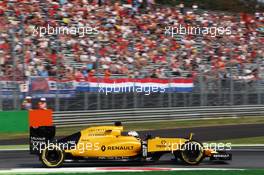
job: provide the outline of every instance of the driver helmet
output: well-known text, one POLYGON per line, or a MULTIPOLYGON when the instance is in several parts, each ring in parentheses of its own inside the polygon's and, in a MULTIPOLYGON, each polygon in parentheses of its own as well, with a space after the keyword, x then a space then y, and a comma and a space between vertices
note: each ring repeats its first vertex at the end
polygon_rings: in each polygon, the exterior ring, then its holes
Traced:
POLYGON ((129 130, 128 135, 131 136, 138 138, 139 136, 139 134, 135 131, 130 131, 129 130))

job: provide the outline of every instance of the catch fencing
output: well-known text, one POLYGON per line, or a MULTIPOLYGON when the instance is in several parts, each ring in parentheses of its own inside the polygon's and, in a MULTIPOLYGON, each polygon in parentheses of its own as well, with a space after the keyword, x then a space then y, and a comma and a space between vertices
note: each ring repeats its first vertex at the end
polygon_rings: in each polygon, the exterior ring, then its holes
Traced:
MULTIPOLYGON (((194 86, 192 92, 167 92, 163 93, 157 92, 147 95, 143 93, 108 93, 108 94, 96 92, 77 92, 73 95, 67 94, 62 95, 55 92, 51 97, 44 95, 47 99, 48 107, 56 111, 67 111, 90 110, 122 109, 154 108, 179 107, 217 106, 225 106, 248 105, 264 105, 264 81, 261 79, 248 82, 249 81, 225 79, 209 79, 208 76, 201 76, 194 80, 194 86)), ((6 111, 9 110, 20 110, 23 98, 29 93, 23 93, 19 91, 19 85, 9 84, 5 84, 5 89, 9 89, 4 93, 9 93, 8 95, 4 95, 0 88, 0 110, 6 111)), ((33 99, 33 108, 36 108, 40 96, 37 98, 33 99)))

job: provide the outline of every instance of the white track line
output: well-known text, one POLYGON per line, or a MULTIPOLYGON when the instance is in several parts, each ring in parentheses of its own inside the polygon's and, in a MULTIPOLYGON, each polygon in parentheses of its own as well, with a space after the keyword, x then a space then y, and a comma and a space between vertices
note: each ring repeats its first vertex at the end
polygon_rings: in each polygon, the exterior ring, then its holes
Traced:
POLYGON ((264 144, 233 144, 230 146, 235 147, 264 147, 264 144))
POLYGON ((47 173, 91 173, 110 172, 135 172, 154 171, 198 171, 196 170, 202 171, 206 170, 207 171, 228 171, 232 170, 237 171, 242 171, 246 169, 237 169, 217 168, 155 168, 145 167, 147 168, 135 167, 122 167, 108 168, 110 167, 100 168, 90 167, 88 168, 26 168, 16 169, 4 170, 0 170, 0 174, 4 174, 9 173, 9 174, 18 173, 34 173, 38 174, 47 173))
POLYGON ((7 148, 8 149, 3 148, 5 149, 0 149, 0 151, 29 151, 29 149, 27 148, 19 148, 15 149, 17 148, 12 149, 11 147, 11 149, 7 148))

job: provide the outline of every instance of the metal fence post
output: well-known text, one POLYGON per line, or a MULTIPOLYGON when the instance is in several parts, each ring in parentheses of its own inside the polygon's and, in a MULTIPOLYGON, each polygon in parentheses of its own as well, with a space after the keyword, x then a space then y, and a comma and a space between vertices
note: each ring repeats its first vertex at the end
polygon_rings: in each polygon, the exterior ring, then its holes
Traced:
POLYGON ((127 99, 128 97, 126 93, 125 94, 124 92, 122 101, 123 103, 122 108, 125 109, 126 109, 128 105, 127 102, 128 104, 127 99))
POLYGON ((59 94, 58 89, 58 80, 56 77, 56 90, 55 103, 55 110, 58 111, 59 111, 59 102, 58 98, 59 94))
MULTIPOLYGON (((133 94, 133 105, 135 109, 136 107, 137 109, 138 105, 137 102, 138 104, 137 99, 137 93, 136 92, 132 92, 133 94)), ((135 88, 135 84, 134 82, 134 86, 135 88)))
POLYGON ((84 92, 84 110, 88 110, 89 106, 87 105, 89 105, 88 102, 89 101, 88 97, 89 99, 88 92, 84 92))
POLYGON ((232 72, 231 70, 231 74, 230 85, 230 94, 231 92, 230 97, 230 105, 234 105, 234 81, 232 76, 232 72))
MULTIPOLYGON (((101 107, 100 100, 101 96, 100 92, 97 92, 97 97, 96 104, 97 102, 96 106, 98 107, 96 107, 98 111, 101 107)), ((99 87, 99 82, 97 83, 98 85, 98 89, 99 87)), ((98 76, 97 79, 98 81, 98 76)))
POLYGON ((191 107, 193 104, 193 97, 192 99, 193 95, 193 92, 189 92, 188 98, 189 104, 188 102, 188 107, 191 107))
POLYGON ((173 92, 171 90, 171 77, 169 77, 169 85, 168 98, 168 107, 171 107, 172 105, 172 94, 173 92))
POLYGON ((203 79, 201 80, 203 80, 203 84, 205 84, 205 85, 203 89, 203 99, 204 97, 203 102, 203 106, 208 106, 209 105, 208 102, 208 91, 209 87, 208 89, 209 83, 205 76, 207 75, 203 75, 203 79))
POLYGON ((187 93, 185 91, 183 94, 184 103, 184 107, 187 107, 188 106, 188 102, 187 93))
POLYGON ((262 98, 261 89, 261 80, 257 80, 257 103, 258 105, 262 104, 262 99, 261 96, 262 98))
MULTIPOLYGON (((56 62, 56 68, 57 66, 56 72, 57 70, 56 75, 56 91, 55 106, 55 110, 58 111, 60 110, 60 104, 59 89, 58 82, 59 78, 60 78, 58 73, 59 73, 58 67, 59 69, 60 65, 60 59, 57 59, 56 62)), ((60 42, 58 39, 56 43, 57 44, 56 47, 56 51, 57 57, 60 49, 60 42)))
POLYGON ((96 102, 98 102, 96 104, 97 108, 96 106, 97 110, 99 110, 101 105, 100 104, 100 97, 101 95, 98 91, 97 94, 97 98, 96 102))
POLYGON ((221 80, 219 78, 217 79, 216 80, 216 86, 213 88, 216 88, 215 93, 216 93, 218 98, 217 99, 217 103, 216 101, 217 105, 221 105, 220 102, 221 102, 222 94, 221 80))
POLYGON ((245 99, 244 104, 247 105, 248 104, 249 94, 249 86, 248 82, 246 82, 245 95, 245 99))
POLYGON ((159 103, 158 106, 161 107, 163 107, 163 103, 165 94, 164 93, 160 93, 159 92, 158 97, 159 101, 158 99, 159 103))
POLYGON ((204 98, 204 89, 205 85, 204 82, 205 84, 204 79, 204 75, 202 74, 200 74, 199 79, 200 89, 199 87, 200 91, 200 106, 204 106, 205 105, 204 98))

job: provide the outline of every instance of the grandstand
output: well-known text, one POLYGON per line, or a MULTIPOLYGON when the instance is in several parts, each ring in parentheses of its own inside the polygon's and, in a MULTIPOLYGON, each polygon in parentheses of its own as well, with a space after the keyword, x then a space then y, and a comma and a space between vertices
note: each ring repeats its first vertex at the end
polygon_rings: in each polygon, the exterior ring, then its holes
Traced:
POLYGON ((176 6, 162 6, 150 1, 148 5, 142 7, 129 3, 132 1, 124 1, 120 2, 100 1, 101 5, 97 1, 83 0, 62 0, 58 1, 46 0, 2 0, 0 4, 0 61, 1 65, 0 74, 3 80, 25 80, 32 76, 49 77, 56 77, 60 79, 84 79, 94 76, 115 78, 119 77, 142 78, 165 78, 190 77, 198 82, 201 76, 207 80, 209 89, 217 89, 214 84, 220 80, 227 80, 253 82, 264 78, 264 34, 263 30, 264 20, 264 15, 261 11, 254 14, 234 13, 199 9, 199 7, 193 8, 187 8, 176 6), (231 27, 231 35, 212 36, 192 35, 180 35, 168 36, 164 34, 164 29, 168 26, 180 26, 231 27), (47 25, 53 26, 80 27, 87 25, 93 27, 98 27, 99 33, 84 36, 59 34, 42 36, 33 34, 36 27, 47 27, 47 25))
POLYGON ((132 9, 121 4, 106 4, 102 6, 86 1, 70 1, 64 4, 56 2, 42 1, 20 1, 2 1, 1 6, 1 57, 2 67, 1 71, 4 76, 12 76, 12 69, 19 71, 19 75, 32 76, 46 76, 68 72, 75 76, 80 68, 86 77, 88 72, 94 68, 98 74, 103 74, 107 68, 112 74, 118 74, 126 76, 145 77, 150 77, 155 69, 158 77, 166 77, 172 74, 179 76, 192 76, 199 72, 213 73, 220 77, 224 74, 226 75, 232 70, 238 76, 242 76, 247 72, 257 69, 254 65, 258 63, 262 64, 263 52, 263 33, 257 32, 258 27, 263 27, 263 13, 256 16, 246 15, 242 16, 230 14, 224 12, 198 11, 187 9, 185 14, 181 14, 178 8, 161 6, 145 9, 141 9, 130 15, 132 9), (169 25, 176 26, 180 24, 196 26, 232 26, 232 36, 210 37, 183 35, 177 35, 173 37, 164 37, 164 28, 169 25), (82 37, 67 35, 46 35, 45 37, 33 36, 32 27, 48 25, 56 26, 67 26, 98 25, 101 34, 82 37), (23 68, 22 63, 27 63, 23 68), (55 67, 60 67, 59 72, 55 67), (14 30, 14 34, 9 30, 14 30))

